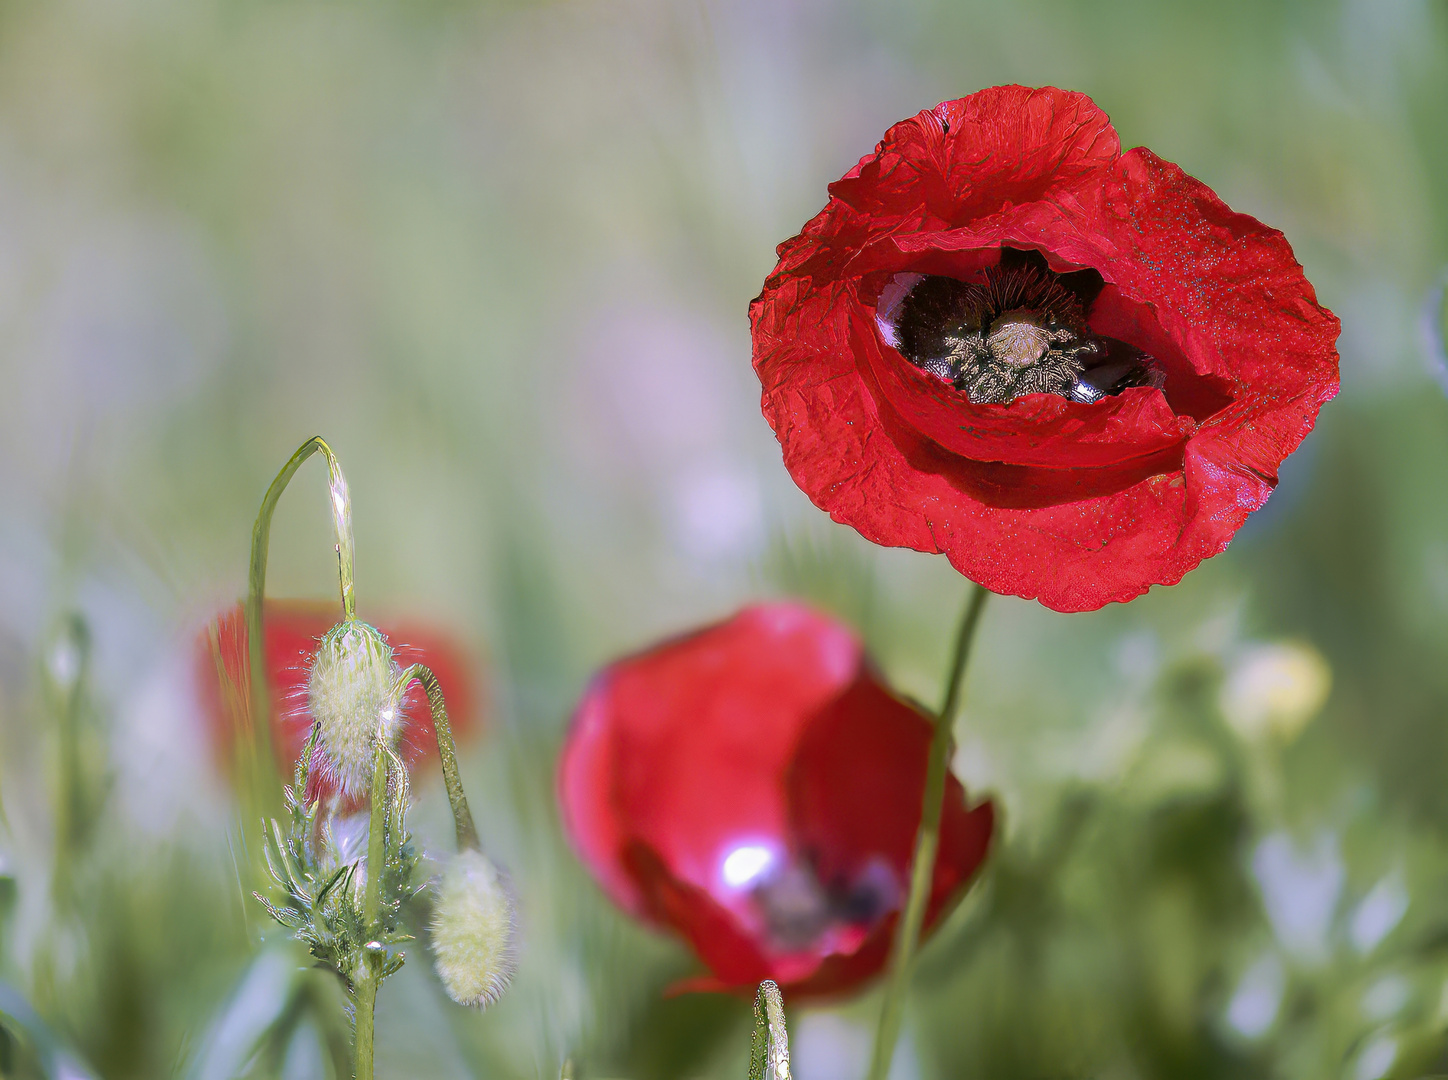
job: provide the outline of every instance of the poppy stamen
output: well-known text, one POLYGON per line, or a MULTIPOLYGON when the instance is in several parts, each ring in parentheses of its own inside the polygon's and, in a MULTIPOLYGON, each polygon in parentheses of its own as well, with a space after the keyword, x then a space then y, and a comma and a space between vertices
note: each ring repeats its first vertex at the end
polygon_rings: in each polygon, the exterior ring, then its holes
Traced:
POLYGON ((969 282, 939 275, 913 276, 899 305, 892 341, 910 363, 953 384, 976 404, 1008 403, 1028 393, 1050 393, 1088 404, 1132 386, 1162 386, 1165 379, 1152 357, 1121 342, 1095 335, 1088 327, 1082 297, 1062 283, 1060 275, 1029 262, 1014 260, 986 270, 979 281, 969 282))

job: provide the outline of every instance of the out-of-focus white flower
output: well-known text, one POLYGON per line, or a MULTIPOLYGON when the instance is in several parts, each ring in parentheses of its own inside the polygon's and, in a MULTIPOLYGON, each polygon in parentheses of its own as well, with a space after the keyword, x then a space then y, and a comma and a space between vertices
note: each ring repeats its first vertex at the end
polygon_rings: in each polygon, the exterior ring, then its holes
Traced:
POLYGON ((1395 874, 1381 880, 1364 898, 1355 910, 1350 923, 1350 938, 1358 952, 1365 955, 1373 950, 1399 923, 1408 909, 1410 897, 1400 877, 1395 874))
POLYGON ((1280 642, 1256 646, 1244 652, 1229 673, 1221 692, 1221 709, 1229 725, 1245 740, 1256 741, 1270 738, 1286 744, 1295 739, 1326 702, 1331 686, 1331 671, 1326 661, 1316 649, 1304 643, 1280 642))
POLYGON ((1286 833, 1276 832, 1264 838, 1253 853, 1251 863, 1270 922, 1279 940, 1290 951, 1301 959, 1319 961, 1326 959, 1329 934, 1345 881, 1346 875, 1335 834, 1323 832, 1310 850, 1300 850, 1286 833))
POLYGON ((1352 1075, 1355 1080, 1380 1080, 1387 1075, 1396 1060, 1398 1049, 1396 1039, 1387 1035, 1378 1035, 1367 1042, 1358 1056, 1352 1075))
MULTIPOLYGON (((872 1032, 866 1027, 834 1012, 810 1012, 798 1019, 792 1040, 791 1067, 796 1080, 863 1080, 869 1064, 872 1032)), ((889 1073, 889 1080, 918 1080, 920 1073, 918 1058, 912 1041, 906 1031, 897 1045, 889 1073)))
POLYGON ((1277 1017, 1285 987, 1285 975, 1282 963, 1276 954, 1269 952, 1256 961, 1244 974, 1228 1005, 1226 1016, 1227 1023, 1237 1032, 1248 1039, 1257 1039, 1269 1030, 1277 1017))
POLYGON ((1386 975, 1372 983, 1363 994, 1361 1005, 1363 1015, 1370 1020, 1383 1021, 1398 1014, 1412 999, 1412 988, 1403 976, 1395 974, 1386 975))
POLYGON ((458 1004, 483 1008, 497 1000, 507 988, 516 968, 516 925, 514 904, 495 866, 477 850, 463 850, 450 862, 439 884, 432 925, 432 944, 436 972, 450 997, 458 1004))

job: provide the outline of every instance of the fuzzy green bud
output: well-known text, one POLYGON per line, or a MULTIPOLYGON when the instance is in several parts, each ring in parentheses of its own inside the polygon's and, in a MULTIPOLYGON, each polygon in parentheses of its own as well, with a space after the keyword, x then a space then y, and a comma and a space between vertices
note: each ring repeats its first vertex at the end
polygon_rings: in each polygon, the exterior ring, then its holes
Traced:
POLYGON ((516 968, 515 942, 516 926, 514 903, 497 869, 480 851, 463 849, 449 864, 439 883, 431 930, 435 969, 449 996, 459 1004, 483 1008, 497 1000, 505 992, 516 968))
POLYGON ((379 735, 390 745, 396 739, 402 721, 397 682, 399 674, 391 646, 377 629, 359 621, 349 619, 333 627, 321 639, 311 667, 309 683, 309 705, 312 717, 320 724, 320 740, 343 791, 350 795, 366 791, 371 783, 375 743, 379 735))

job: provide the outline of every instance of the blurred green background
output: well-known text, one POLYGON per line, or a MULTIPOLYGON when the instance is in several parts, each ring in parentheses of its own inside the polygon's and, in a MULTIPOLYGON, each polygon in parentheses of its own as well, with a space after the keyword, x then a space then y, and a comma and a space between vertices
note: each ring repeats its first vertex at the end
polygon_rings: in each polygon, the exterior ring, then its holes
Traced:
MULTIPOLYGON (((784 240, 824 204, 826 189, 898 118, 996 83, 1054 84, 1091 93, 1130 145, 1146 145, 1287 235, 1324 303, 1342 317, 1342 393, 1232 547, 1174 588, 1092 614, 1063 616, 1012 598, 992 602, 970 675, 955 767, 972 791, 1000 799, 1004 830, 987 874, 926 950, 895 1077, 1384 1077, 1448 1071, 1448 384, 1439 293, 1448 256, 1448 6, 1440 0, 1178 3, 765 0, 508 3, 248 0, 9 0, 0 7, 0 1028, 0 1074, 230 1077, 235 1048, 309 993, 316 1001, 252 1074, 323 1078, 331 1001, 271 935, 260 955, 250 945, 228 830, 230 804, 197 712, 189 649, 199 626, 242 593, 251 522, 266 483, 305 436, 325 434, 346 466, 355 505, 359 609, 423 615, 458 633, 490 688, 484 735, 463 762, 486 845, 512 871, 522 905, 523 965, 510 995, 481 1016, 448 1003, 419 955, 379 999, 379 1077, 554 1077, 570 1053, 585 1077, 743 1077, 748 1008, 731 998, 659 996, 692 962, 680 947, 620 919, 569 856, 552 803, 552 761, 581 684, 606 659, 765 595, 802 594, 856 624, 897 686, 932 701, 964 584, 940 558, 873 548, 816 512, 791 484, 757 404, 745 313, 784 240), (78 731, 80 791, 57 791, 57 731, 78 731)), ((282 505, 272 543, 271 595, 330 595, 333 567, 321 468, 309 464, 282 505)), ((860 1077, 877 997, 791 1015, 798 1080, 860 1077)), ((420 789, 419 834, 446 837, 447 807, 435 778, 420 789)))

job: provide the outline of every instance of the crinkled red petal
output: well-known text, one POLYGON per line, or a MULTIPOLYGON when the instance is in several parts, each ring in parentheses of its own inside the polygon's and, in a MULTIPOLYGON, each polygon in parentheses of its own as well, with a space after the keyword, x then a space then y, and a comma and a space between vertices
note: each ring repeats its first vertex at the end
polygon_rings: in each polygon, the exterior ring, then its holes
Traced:
POLYGON ((1228 208, 1204 185, 1142 148, 1123 154, 1104 114, 1081 94, 1003 86, 940 106, 893 127, 875 152, 831 188, 831 202, 797 237, 779 247, 780 262, 751 308, 755 366, 763 386, 762 404, 794 479, 817 505, 875 542, 946 554, 959 570, 995 591, 1035 598, 1058 610, 1087 610, 1174 582, 1203 559, 1219 552, 1275 484, 1277 467, 1310 430, 1318 409, 1337 392, 1336 318, 1320 306, 1282 234, 1228 208), (914 368, 879 336, 874 305, 893 273, 968 275, 992 264, 1002 246, 1038 250, 1060 271, 1094 267, 1108 283, 1089 314, 1095 332, 1129 341, 1156 357, 1167 374, 1164 392, 1142 387, 1089 406, 1036 394, 1006 405, 974 405, 952 387, 914 368))

